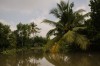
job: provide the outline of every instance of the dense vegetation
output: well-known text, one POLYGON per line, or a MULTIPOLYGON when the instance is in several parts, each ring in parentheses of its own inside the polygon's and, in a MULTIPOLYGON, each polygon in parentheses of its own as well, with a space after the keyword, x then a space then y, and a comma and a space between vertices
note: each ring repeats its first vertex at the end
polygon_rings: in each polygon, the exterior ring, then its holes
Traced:
POLYGON ((17 29, 13 31, 11 31, 10 27, 7 25, 2 25, 4 24, 0 23, 0 50, 1 52, 9 49, 16 49, 14 48, 18 49, 25 48, 35 47, 36 45, 34 44, 37 44, 42 47, 43 47, 44 44, 46 44, 46 39, 40 36, 36 36, 35 34, 39 32, 40 29, 36 27, 38 26, 34 24, 34 22, 30 24, 24 24, 20 23, 17 25, 17 29))
POLYGON ((90 0, 90 2, 91 12, 84 14, 83 12, 86 10, 81 9, 77 11, 75 11, 73 10, 74 4, 72 3, 67 2, 69 3, 67 3, 63 1, 62 1, 59 3, 57 3, 57 7, 51 10, 50 13, 51 14, 52 14, 57 18, 60 20, 57 22, 56 22, 49 20, 46 19, 42 22, 47 23, 54 26, 55 28, 51 30, 47 33, 47 37, 50 38, 50 36, 54 35, 55 37, 53 39, 49 39, 49 40, 46 46, 45 47, 45 51, 57 52, 61 51, 60 52, 64 51, 65 52, 67 50, 80 50, 84 51, 88 50, 90 51, 99 50, 100 48, 100 44, 99 46, 100 40, 99 42, 100 38, 100 24, 99 20, 100 22, 99 16, 100 18, 100 1, 98 0, 90 0), (86 19, 87 18, 89 19, 86 19))
POLYGON ((24 24, 20 23, 17 25, 17 29, 13 31, 11 31, 10 26, 0 23, 0 50, 1 52, 8 49, 21 48, 28 47, 26 48, 35 47, 44 47, 44 51, 57 52, 64 52, 70 50, 79 50, 83 51, 90 50, 88 51, 99 50, 100 48, 100 30, 100 18, 99 20, 100 14, 100 1, 98 0, 90 0, 90 4, 89 5, 91 8, 91 12, 85 13, 85 10, 81 9, 76 11, 73 10, 74 4, 75 3, 71 3, 62 1, 59 3, 57 3, 57 7, 52 9, 50 12, 50 14, 53 14, 57 19, 58 17, 59 21, 55 22, 51 20, 45 19, 44 18, 43 23, 46 23, 51 25, 55 28, 53 29, 52 29, 47 33, 46 38, 44 38, 40 36, 36 36, 36 33, 39 33, 40 30, 34 22, 29 24, 24 24), (54 38, 51 38, 51 36, 54 36, 54 38))

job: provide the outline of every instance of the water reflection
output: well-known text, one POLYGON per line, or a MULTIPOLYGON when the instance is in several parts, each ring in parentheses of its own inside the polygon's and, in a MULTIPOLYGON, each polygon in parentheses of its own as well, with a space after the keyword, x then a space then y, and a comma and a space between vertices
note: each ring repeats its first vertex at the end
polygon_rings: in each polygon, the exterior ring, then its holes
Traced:
POLYGON ((91 53, 93 54, 87 53, 75 53, 61 54, 43 54, 43 53, 39 51, 33 52, 33 50, 29 51, 25 51, 17 53, 13 55, 0 55, 0 66, 100 66, 100 54, 98 53, 91 53))
POLYGON ((16 66, 38 66, 39 64, 38 60, 41 60, 43 57, 43 53, 35 53, 32 51, 28 51, 26 52, 22 52, 18 54, 17 59, 17 63, 18 65, 16 66), (18 59, 18 57, 19 57, 19 58, 18 59))
POLYGON ((48 54, 48 56, 45 56, 47 60, 51 63, 56 66, 100 66, 100 54, 96 54, 82 53, 73 53, 69 54, 66 54, 68 55, 62 54, 48 54))
POLYGON ((43 57, 43 53, 35 53, 32 51, 23 51, 25 52, 20 52, 13 55, 0 55, 0 66, 38 66, 39 64, 38 60, 41 60, 43 57))

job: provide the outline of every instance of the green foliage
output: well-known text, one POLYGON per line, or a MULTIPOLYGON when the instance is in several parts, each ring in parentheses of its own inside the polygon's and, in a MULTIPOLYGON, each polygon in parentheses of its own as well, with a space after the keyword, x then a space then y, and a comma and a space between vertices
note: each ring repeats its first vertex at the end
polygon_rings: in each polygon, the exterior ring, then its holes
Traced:
POLYGON ((54 38, 50 40, 49 38, 44 48, 44 52, 50 52, 50 51, 52 47, 52 46, 56 44, 55 42, 58 42, 60 37, 62 36, 56 36, 58 37, 54 37, 54 38))
POLYGON ((95 48, 97 52, 100 48, 100 34, 99 36, 100 32, 100 0, 90 0, 91 16, 90 14, 91 19, 87 20, 87 25, 88 23, 87 28, 88 26, 87 31, 87 33, 86 34, 90 40, 91 42, 90 50, 91 48, 91 50, 95 50, 95 48))
POLYGON ((65 39, 67 43, 68 41, 69 44, 74 42, 76 37, 75 32, 71 31, 68 31, 63 37, 64 41, 65 39))
POLYGON ((16 39, 15 41, 13 37, 15 36, 14 35, 13 36, 9 26, 7 25, 3 25, 1 22, 0 24, 0 49, 1 51, 6 50, 6 49, 11 47, 15 47, 16 39))
MULTIPOLYGON (((11 31, 10 26, 2 24, 1 22, 0 24, 0 52, 5 51, 2 53, 8 53, 10 52, 5 50, 9 50, 19 48, 28 47, 26 48, 31 47, 32 47, 32 43, 33 45, 32 40, 32 34, 34 37, 34 33, 35 35, 38 31, 39 32, 40 29, 37 27, 38 26, 33 23, 29 24, 25 24, 19 23, 17 26, 17 30, 13 31, 11 31)), ((41 43, 45 43, 46 41, 47 40, 41 37, 37 38, 40 39, 35 42, 39 42, 40 40, 41 43)))
POLYGON ((85 21, 87 21, 84 19, 90 15, 90 13, 83 14, 83 12, 86 10, 81 9, 77 11, 74 12, 73 9, 74 4, 72 3, 66 3, 63 1, 59 2, 61 3, 57 3, 57 8, 52 9, 50 12, 50 14, 52 14, 56 17, 60 19, 58 20, 60 21, 56 22, 49 20, 46 19, 42 22, 47 23, 54 26, 55 28, 51 30, 47 33, 47 37, 49 37, 53 35, 56 37, 58 37, 60 34, 60 38, 59 36, 58 41, 55 41, 55 38, 48 41, 47 46, 49 46, 52 51, 55 50, 56 52, 55 48, 57 49, 60 48, 61 48, 61 46, 64 48, 63 44, 64 45, 67 47, 67 45, 74 44, 78 45, 81 49, 85 50, 86 49, 88 44, 89 44, 89 41, 85 36, 78 33, 79 30, 83 30, 87 28, 85 25, 85 21), (55 46, 60 46, 57 48, 55 46))
MULTIPOLYGON (((83 35, 79 34, 76 32, 72 31, 68 31, 59 41, 61 45, 61 43, 72 45, 75 44, 79 46, 82 50, 86 50, 86 49, 90 43, 89 40, 90 39, 88 39, 83 35)), ((65 44, 65 46, 66 46, 66 45, 65 44)))
POLYGON ((7 55, 11 55, 16 54, 16 49, 12 49, 10 50, 6 50, 0 53, 7 55))
POLYGON ((37 47, 42 47, 47 43, 47 39, 43 37, 39 36, 35 36, 32 40, 32 46, 37 47))
POLYGON ((11 45, 10 48, 16 48, 16 42, 17 44, 16 39, 16 37, 14 33, 12 32, 9 37, 9 44, 11 45))
POLYGON ((57 23, 53 22, 55 21, 51 21, 49 20, 45 19, 44 18, 43 23, 51 24, 49 25, 56 26, 57 23))
MULTIPOLYGON (((57 3, 57 7, 52 9, 50 12, 50 14, 54 15, 55 17, 59 19, 59 21, 55 22, 51 20, 45 19, 44 18, 43 23, 49 24, 50 25, 54 27, 54 28, 49 31, 48 32, 46 36, 48 37, 46 38, 39 36, 35 36, 37 32, 38 34, 40 29, 41 28, 38 28, 36 24, 34 22, 29 24, 25 24, 19 23, 17 26, 17 30, 13 31, 12 32, 9 25, 5 25, 1 23, 0 24, 0 49, 1 53, 3 50, 5 54, 10 52, 8 49, 20 48, 27 47, 44 47, 44 51, 57 52, 61 51, 62 52, 67 50, 65 49, 72 49, 79 48, 79 50, 87 50, 88 46, 90 46, 89 48, 96 46, 100 46, 100 18, 100 0, 90 0, 90 2, 91 12, 89 12, 85 14, 82 14, 86 11, 82 9, 75 11, 73 10, 74 4, 75 3, 70 3, 69 0, 66 4, 66 2, 61 0, 61 2, 59 3, 57 3), (88 16, 92 17, 90 19, 86 20, 86 17, 90 17, 88 16), (52 36, 54 36, 55 37, 51 39, 52 36), (7 50, 9 51, 6 51, 7 50)), ((11 52, 14 52, 16 51, 11 50, 11 52)))
POLYGON ((92 24, 95 28, 95 30, 100 31, 100 18, 99 20, 100 16, 100 0, 90 0, 91 13, 92 24))
POLYGON ((26 46, 28 47, 32 45, 32 43, 31 39, 32 41, 31 36, 34 36, 34 34, 38 33, 40 29, 39 29, 35 23, 34 22, 30 24, 25 24, 19 23, 17 26, 17 30, 14 32, 16 36, 17 40, 17 46, 18 48, 26 46))

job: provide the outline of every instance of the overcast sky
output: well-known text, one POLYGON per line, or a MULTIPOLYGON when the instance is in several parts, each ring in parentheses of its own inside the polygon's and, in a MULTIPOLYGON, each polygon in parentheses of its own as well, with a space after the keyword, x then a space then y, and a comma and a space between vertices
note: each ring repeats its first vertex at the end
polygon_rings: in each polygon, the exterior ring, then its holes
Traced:
MULTIPOLYGON (((11 25, 11 29, 14 30, 16 29, 16 25, 20 22, 25 23, 30 23, 34 21, 38 26, 40 28, 41 28, 40 36, 41 34, 41 36, 45 36, 48 31, 48 30, 52 29, 52 27, 46 24, 41 23, 42 20, 44 19, 48 19, 56 21, 57 19, 53 16, 49 14, 49 12, 52 8, 56 7, 56 3, 59 3, 60 0, 0 0, 0 22, 4 23, 5 24, 11 25)), ((74 2, 75 5, 74 10, 83 9, 87 10, 85 11, 90 11, 88 4, 89 6, 89 0, 69 0, 71 2, 74 2)), ((64 0, 67 2, 68 0, 64 0)))

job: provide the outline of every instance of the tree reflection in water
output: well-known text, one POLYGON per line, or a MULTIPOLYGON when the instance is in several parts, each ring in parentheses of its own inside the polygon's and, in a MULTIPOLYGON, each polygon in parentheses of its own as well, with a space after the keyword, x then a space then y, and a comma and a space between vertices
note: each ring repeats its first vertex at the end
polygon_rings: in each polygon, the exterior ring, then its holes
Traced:
POLYGON ((38 66, 40 63, 37 61, 40 60, 43 58, 43 53, 38 52, 36 53, 32 52, 34 51, 25 51, 23 52, 23 51, 16 54, 12 55, 0 55, 0 66, 38 66))
POLYGON ((43 53, 42 53, 38 51, 34 53, 33 51, 29 51, 21 54, 18 55, 23 55, 19 57, 21 58, 18 58, 18 64, 17 62, 18 66, 38 66, 40 63, 37 61, 40 60, 43 58, 43 53), (20 60, 20 61, 19 62, 19 60, 20 60))
POLYGON ((61 53, 55 54, 43 54, 42 52, 36 51, 38 52, 33 52, 33 50, 31 51, 25 51, 19 52, 13 55, 1 55, 0 53, 0 66, 100 66, 100 54, 98 53, 91 53, 93 54, 85 53, 74 53, 60 54, 61 53))
POLYGON ((100 66, 100 54, 95 54, 81 53, 72 53, 70 54, 66 54, 68 55, 62 54, 51 54, 45 55, 45 58, 51 63, 56 66, 100 66))

